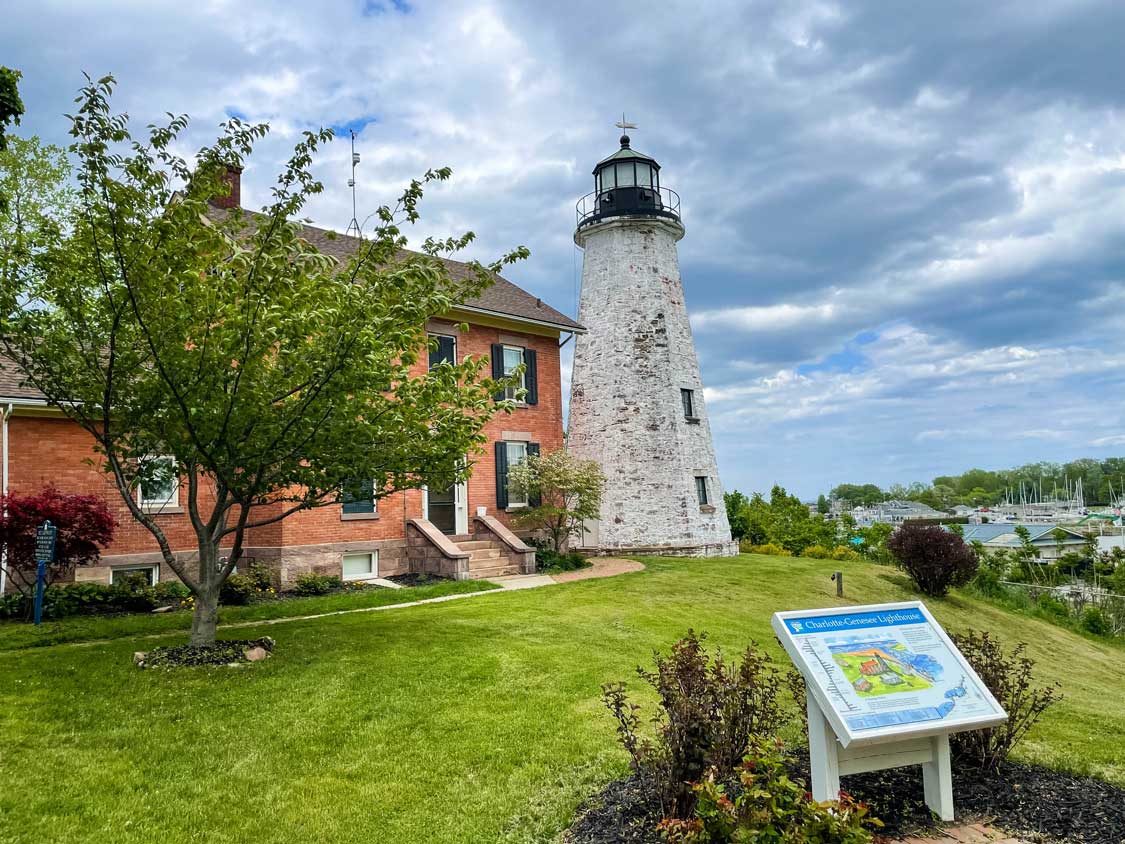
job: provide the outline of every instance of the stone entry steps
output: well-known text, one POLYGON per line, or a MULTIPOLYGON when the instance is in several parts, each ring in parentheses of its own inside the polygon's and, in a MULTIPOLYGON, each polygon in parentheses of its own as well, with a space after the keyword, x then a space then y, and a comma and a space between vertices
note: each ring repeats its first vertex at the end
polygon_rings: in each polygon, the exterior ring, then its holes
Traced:
POLYGON ((478 514, 470 522, 472 533, 450 535, 444 534, 426 519, 410 519, 408 527, 409 558, 412 571, 427 571, 460 579, 485 579, 529 574, 535 571, 535 551, 494 517, 478 514))

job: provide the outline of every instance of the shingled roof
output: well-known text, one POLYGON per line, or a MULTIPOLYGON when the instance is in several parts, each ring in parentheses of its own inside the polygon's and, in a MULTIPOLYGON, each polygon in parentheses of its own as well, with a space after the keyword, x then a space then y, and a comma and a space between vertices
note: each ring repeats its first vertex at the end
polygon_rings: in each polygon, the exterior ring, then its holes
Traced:
MULTIPOLYGON (((465 308, 553 326, 567 331, 582 330, 581 325, 501 276, 496 275, 494 284, 482 292, 479 296, 464 303, 465 308)), ((356 238, 309 225, 303 225, 304 237, 322 253, 333 256, 343 263, 349 260, 362 241, 356 238)), ((467 264, 449 259, 442 259, 450 276, 455 279, 468 279, 473 277, 473 272, 467 264)), ((404 250, 400 253, 404 258, 414 254, 404 250)))
POLYGON ((23 379, 18 367, 9 359, 0 354, 0 399, 23 399, 44 400, 44 395, 32 386, 20 386, 23 379))
MULTIPOLYGON (((554 327, 564 331, 584 331, 581 325, 501 276, 496 274, 494 283, 477 297, 458 306, 471 312, 479 312, 554 327)), ((305 224, 302 235, 322 253, 333 257, 342 262, 349 260, 362 241, 353 237, 305 224)), ((16 366, 9 360, 0 355, 0 399, 44 399, 43 394, 31 386, 21 386, 22 378, 16 366)), ((474 276, 472 269, 465 263, 442 258, 451 278, 468 279, 474 276)), ((223 209, 211 208, 210 215, 226 214, 223 209)), ((414 253, 404 250, 400 253, 405 258, 414 253)))

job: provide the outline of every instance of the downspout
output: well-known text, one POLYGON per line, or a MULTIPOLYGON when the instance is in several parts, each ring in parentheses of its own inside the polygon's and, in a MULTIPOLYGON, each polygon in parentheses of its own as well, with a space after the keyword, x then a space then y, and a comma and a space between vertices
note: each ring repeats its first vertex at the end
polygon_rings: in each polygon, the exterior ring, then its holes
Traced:
MULTIPOLYGON (((0 471, 0 494, 7 498, 9 483, 9 428, 8 421, 13 411, 13 404, 9 403, 6 408, 0 411, 0 423, 2 443, 0 447, 0 463, 2 467, 0 471)), ((5 594, 6 583, 7 549, 4 545, 0 550, 0 598, 5 594)))

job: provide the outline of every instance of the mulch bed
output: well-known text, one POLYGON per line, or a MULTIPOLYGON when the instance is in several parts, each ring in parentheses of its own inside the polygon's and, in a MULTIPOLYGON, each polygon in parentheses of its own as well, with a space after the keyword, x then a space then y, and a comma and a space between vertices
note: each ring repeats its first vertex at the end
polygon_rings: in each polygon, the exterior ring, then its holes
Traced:
MULTIPOLYGON (((978 820, 1018 835, 1071 844, 1121 844, 1125 839, 1125 790, 1093 778, 1081 777, 1037 766, 1007 761, 994 777, 954 769, 954 797, 958 818, 978 820)), ((613 782, 584 804, 566 839, 569 844, 660 844, 661 839, 654 829, 660 818, 659 804, 647 798, 634 777, 613 782)), ((924 802, 921 769, 916 766, 843 777, 842 788, 871 806, 872 815, 884 822, 880 837, 891 840, 936 830, 937 826, 924 802)), ((807 754, 797 754, 789 764, 793 775, 809 782, 807 754)))
POLYGON ((273 651, 275 643, 271 636, 253 640, 219 640, 210 645, 198 646, 185 645, 168 647, 156 647, 134 661, 140 668, 166 668, 192 666, 223 666, 248 662, 245 651, 260 648, 268 653, 273 651))

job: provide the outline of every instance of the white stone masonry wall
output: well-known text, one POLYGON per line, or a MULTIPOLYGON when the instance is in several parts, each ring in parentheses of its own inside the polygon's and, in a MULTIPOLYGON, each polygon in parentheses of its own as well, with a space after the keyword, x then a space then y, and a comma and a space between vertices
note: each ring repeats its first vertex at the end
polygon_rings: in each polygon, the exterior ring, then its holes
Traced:
POLYGON ((634 548, 718 555, 735 552, 725 511, 698 366, 681 283, 676 245, 684 230, 677 222, 657 218, 617 217, 580 229, 575 238, 585 249, 579 319, 589 332, 576 338, 567 445, 578 456, 599 461, 608 479, 595 544, 603 550, 634 548), (685 420, 680 388, 693 389, 696 423, 685 420), (707 477, 710 506, 701 506, 697 498, 695 476, 707 477))

